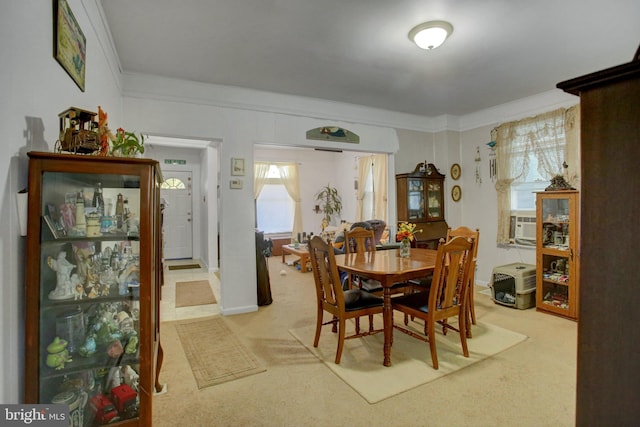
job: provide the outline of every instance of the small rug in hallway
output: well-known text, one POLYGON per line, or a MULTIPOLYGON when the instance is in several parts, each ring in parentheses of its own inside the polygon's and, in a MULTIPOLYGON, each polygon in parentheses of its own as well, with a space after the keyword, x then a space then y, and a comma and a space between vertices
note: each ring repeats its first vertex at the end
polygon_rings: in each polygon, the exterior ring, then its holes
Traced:
POLYGON ((172 265, 168 266, 168 269, 171 270, 177 270, 192 269, 196 269, 203 268, 198 264, 185 264, 181 265, 172 265))
MULTIPOLYGON (((437 333, 438 370, 432 369, 429 344, 395 330, 391 358, 392 364, 389 368, 382 365, 384 337, 382 333, 362 338, 346 340, 340 365, 334 363, 337 344, 337 334, 331 333, 329 326, 323 327, 318 348, 313 347, 315 325, 288 331, 340 378, 355 390, 369 403, 376 403, 398 394, 455 372, 465 367, 495 355, 525 340, 526 336, 491 324, 479 322, 473 328, 473 338, 468 340, 470 358, 463 357, 458 333, 451 331, 445 336, 437 333)), ((347 326, 353 328, 353 323, 347 326)))
POLYGON ((233 380, 266 371, 259 363, 254 355, 243 345, 229 328, 221 317, 209 317, 208 319, 176 324, 176 329, 199 389, 233 380))
POLYGON ((176 282, 176 307, 184 307, 211 304, 215 304, 216 300, 208 280, 197 280, 199 281, 176 282))

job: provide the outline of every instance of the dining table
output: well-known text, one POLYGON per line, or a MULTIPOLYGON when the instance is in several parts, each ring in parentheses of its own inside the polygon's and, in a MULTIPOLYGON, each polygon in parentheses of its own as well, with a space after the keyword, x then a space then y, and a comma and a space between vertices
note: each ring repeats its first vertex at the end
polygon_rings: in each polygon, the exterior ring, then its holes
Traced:
POLYGON ((379 281, 383 288, 384 356, 383 366, 391 366, 391 348, 393 341, 393 312, 391 302, 391 288, 393 284, 426 277, 434 271, 437 251, 432 249, 412 248, 408 257, 401 257, 398 249, 378 251, 371 251, 360 254, 354 253, 335 255, 336 265, 339 270, 362 277, 379 281))

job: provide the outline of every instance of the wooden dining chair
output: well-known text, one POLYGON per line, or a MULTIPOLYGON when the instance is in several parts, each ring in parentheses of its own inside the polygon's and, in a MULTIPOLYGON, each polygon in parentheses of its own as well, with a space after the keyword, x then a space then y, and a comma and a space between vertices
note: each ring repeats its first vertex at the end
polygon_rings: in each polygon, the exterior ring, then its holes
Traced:
MULTIPOLYGON (((345 253, 350 253, 363 254, 372 251, 376 251, 374 232, 372 229, 366 229, 362 227, 356 227, 349 231, 345 231, 345 253)), ((356 278, 359 288, 379 296, 383 295, 383 288, 380 282, 370 279, 356 278)), ((405 293, 412 288, 408 283, 401 282, 393 284, 391 288, 391 294, 405 293)))
POLYGON ((449 227, 447 231, 447 241, 454 237, 462 236, 460 237, 471 238, 474 242, 474 249, 472 259, 472 264, 469 276, 467 313, 466 312, 467 320, 467 336, 472 337, 471 324, 476 324, 475 303, 474 295, 475 289, 475 269, 476 267, 480 233, 478 229, 473 230, 465 226, 461 226, 454 229, 449 227))
POLYGON ((474 243, 472 239, 461 237, 454 237, 448 241, 441 239, 438 247, 433 278, 429 292, 418 292, 396 297, 391 300, 393 310, 398 311, 405 314, 405 326, 408 324, 406 314, 425 321, 424 335, 420 333, 394 323, 393 327, 404 333, 429 343, 433 367, 438 370, 438 363, 436 347, 436 324, 442 325, 444 335, 449 328, 459 333, 464 356, 469 357, 466 331, 467 323, 465 314, 467 309, 466 303, 469 280, 469 273, 473 259, 474 243), (458 327, 448 323, 449 318, 458 317, 458 327))
POLYGON ((376 314, 381 314, 383 310, 383 299, 377 296, 357 288, 347 290, 343 290, 335 260, 334 248, 318 236, 314 236, 309 242, 309 251, 316 290, 317 302, 317 318, 314 347, 318 347, 322 326, 332 323, 332 332, 338 333, 338 345, 335 360, 336 365, 340 363, 345 339, 357 338, 380 332, 384 329, 373 329, 372 316, 376 314), (369 331, 361 332, 359 320, 363 316, 370 316, 369 331), (355 319, 355 333, 347 336, 345 332, 347 319, 355 319), (331 320, 324 322, 324 311, 331 315, 331 320))

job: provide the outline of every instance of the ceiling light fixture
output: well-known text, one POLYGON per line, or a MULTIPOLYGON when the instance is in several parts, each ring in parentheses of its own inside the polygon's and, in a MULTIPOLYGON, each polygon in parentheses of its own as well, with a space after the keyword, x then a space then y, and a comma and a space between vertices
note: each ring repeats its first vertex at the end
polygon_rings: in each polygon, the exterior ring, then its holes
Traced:
POLYGON ((434 49, 438 47, 450 36, 453 31, 453 26, 449 23, 445 21, 431 21, 417 25, 408 34, 410 40, 411 40, 420 48, 428 50, 434 49))

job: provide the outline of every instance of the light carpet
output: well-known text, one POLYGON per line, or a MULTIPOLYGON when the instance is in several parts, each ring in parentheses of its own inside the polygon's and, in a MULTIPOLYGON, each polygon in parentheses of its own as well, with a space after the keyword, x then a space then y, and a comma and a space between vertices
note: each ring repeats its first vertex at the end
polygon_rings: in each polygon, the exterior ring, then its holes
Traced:
MULTIPOLYGON (((337 346, 337 334, 331 333, 330 326, 323 327, 318 348, 313 347, 315 325, 288 331, 338 376, 370 403, 375 403, 457 371, 463 368, 495 355, 525 340, 526 336, 488 323, 478 322, 473 328, 473 339, 468 339, 469 359, 463 356, 458 334, 451 330, 445 336, 437 332, 438 371, 432 368, 429 344, 395 330, 391 358, 392 366, 384 367, 382 363, 384 338, 382 333, 362 338, 346 340, 340 365, 334 363, 337 346)), ((418 328, 421 324, 414 323, 418 328)))
POLYGON ((233 380, 266 371, 260 364, 255 356, 243 345, 229 328, 221 317, 217 316, 195 321, 182 321, 176 324, 176 329, 199 389, 233 380))
POLYGON ((184 307, 211 304, 215 304, 216 300, 208 280, 196 280, 198 281, 176 282, 176 290, 175 307, 184 307))

